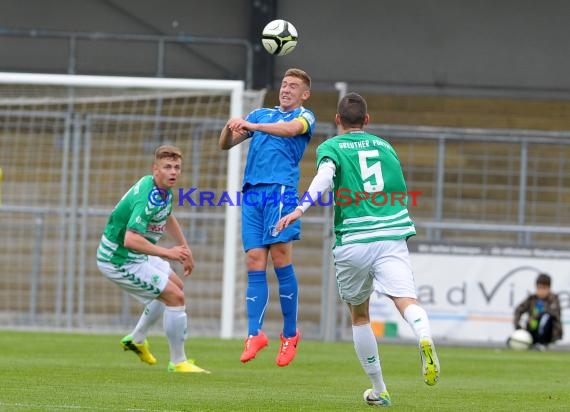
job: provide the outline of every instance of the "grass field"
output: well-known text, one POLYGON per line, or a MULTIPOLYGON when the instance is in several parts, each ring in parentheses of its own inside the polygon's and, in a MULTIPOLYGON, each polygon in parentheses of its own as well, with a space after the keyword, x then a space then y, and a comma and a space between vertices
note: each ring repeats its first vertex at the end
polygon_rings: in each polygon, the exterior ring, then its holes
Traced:
MULTIPOLYGON (((286 368, 278 368, 274 363, 277 347, 277 338, 250 363, 243 365, 238 361, 242 346, 242 341, 193 338, 186 343, 188 356, 197 358, 197 364, 211 370, 212 375, 170 374, 166 372, 168 352, 166 339, 160 336, 151 338, 152 351, 160 362, 152 367, 141 363, 134 354, 122 351, 119 346, 120 336, 17 332, 0 331, 0 411, 321 411, 358 411, 371 409, 362 400, 362 393, 370 384, 358 363, 351 343, 326 343, 302 340, 296 360, 286 368)), ((419 371, 419 356, 414 345, 380 345, 384 376, 393 401, 391 410, 410 411, 567 411, 570 404, 569 374, 570 354, 566 352, 520 352, 483 348, 439 347, 438 353, 442 366, 441 381, 436 387, 429 387, 424 384, 419 371)))

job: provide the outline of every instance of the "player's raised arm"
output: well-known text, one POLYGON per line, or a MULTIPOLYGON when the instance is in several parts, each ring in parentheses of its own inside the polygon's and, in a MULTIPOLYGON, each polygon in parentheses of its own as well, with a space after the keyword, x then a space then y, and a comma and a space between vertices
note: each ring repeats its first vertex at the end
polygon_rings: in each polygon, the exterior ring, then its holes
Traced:
POLYGON ((308 123, 303 117, 299 117, 287 122, 273 123, 266 123, 252 124, 252 131, 259 131, 276 136, 285 137, 294 137, 306 133, 309 127, 308 123))
POLYGON ((220 134, 219 141, 219 145, 220 149, 224 150, 228 150, 247 139, 249 136, 248 130, 244 128, 244 123, 249 123, 244 120, 240 118, 233 118, 228 120, 228 121, 222 130, 220 134))

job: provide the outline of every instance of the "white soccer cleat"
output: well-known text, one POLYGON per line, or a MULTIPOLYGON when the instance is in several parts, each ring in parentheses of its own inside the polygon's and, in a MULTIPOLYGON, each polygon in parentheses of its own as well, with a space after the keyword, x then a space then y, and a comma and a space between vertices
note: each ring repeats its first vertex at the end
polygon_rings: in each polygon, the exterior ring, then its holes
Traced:
POLYGON ((367 389, 363 394, 363 398, 366 403, 371 406, 387 407, 391 405, 391 399, 389 393, 386 391, 381 393, 377 395, 374 394, 373 389, 367 389))

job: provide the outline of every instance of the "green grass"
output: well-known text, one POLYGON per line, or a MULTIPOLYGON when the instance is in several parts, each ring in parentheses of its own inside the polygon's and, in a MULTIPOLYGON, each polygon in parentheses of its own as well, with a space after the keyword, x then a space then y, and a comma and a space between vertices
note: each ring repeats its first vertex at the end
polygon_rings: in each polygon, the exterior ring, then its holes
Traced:
MULTIPOLYGON (((154 367, 141 363, 134 354, 122 351, 119 346, 120 336, 14 332, 2 331, 0 335, 0 411, 286 411, 363 411, 371 409, 362 400, 362 393, 370 384, 358 363, 351 343, 327 343, 302 340, 296 360, 285 369, 275 366, 277 339, 273 338, 268 348, 261 352, 255 360, 243 366, 239 361, 242 345, 240 340, 190 338, 186 345, 188 355, 197 359, 197 364, 212 371, 211 375, 167 374, 168 349, 166 340, 160 336, 151 338, 152 351, 160 362, 154 367)), ((570 395, 568 388, 568 352, 516 352, 495 349, 439 347, 438 352, 442 367, 441 383, 432 388, 424 384, 419 371, 419 356, 414 345, 380 345, 383 371, 393 402, 391 410, 410 411, 496 411, 533 410, 556 411, 568 410, 570 395)))

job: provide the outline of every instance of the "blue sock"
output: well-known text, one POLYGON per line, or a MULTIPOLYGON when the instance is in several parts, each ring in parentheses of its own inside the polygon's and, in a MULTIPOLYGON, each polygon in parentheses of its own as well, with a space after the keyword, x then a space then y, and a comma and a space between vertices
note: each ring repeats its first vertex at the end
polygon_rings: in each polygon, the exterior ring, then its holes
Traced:
POLYGON ((268 285, 266 277, 266 271, 250 271, 248 274, 248 284, 246 294, 246 305, 248 317, 248 335, 257 335, 263 324, 263 320, 268 301, 269 294, 268 291, 268 285))
POLYGON ((279 284, 279 289, 281 308, 284 322, 283 333, 284 338, 296 336, 297 330, 298 295, 298 286, 293 265, 291 264, 280 268, 275 268, 275 270, 279 284))

